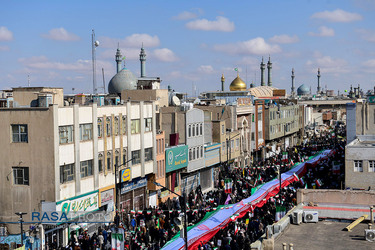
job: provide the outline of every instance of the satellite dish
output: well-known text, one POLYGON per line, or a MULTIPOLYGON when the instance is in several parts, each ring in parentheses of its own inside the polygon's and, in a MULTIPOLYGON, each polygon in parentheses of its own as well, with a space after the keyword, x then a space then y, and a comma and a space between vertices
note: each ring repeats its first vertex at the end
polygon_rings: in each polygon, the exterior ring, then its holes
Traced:
POLYGON ((98 47, 100 43, 98 42, 100 41, 95 41, 95 44, 94 42, 95 47, 98 47))
POLYGON ((177 96, 173 96, 172 99, 172 104, 176 106, 180 106, 181 102, 179 98, 177 96))

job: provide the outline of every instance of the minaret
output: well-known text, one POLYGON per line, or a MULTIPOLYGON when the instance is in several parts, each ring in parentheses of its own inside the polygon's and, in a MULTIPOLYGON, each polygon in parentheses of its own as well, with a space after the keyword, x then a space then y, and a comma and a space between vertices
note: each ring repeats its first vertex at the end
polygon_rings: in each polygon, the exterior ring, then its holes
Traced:
POLYGON ((321 74, 320 73, 320 68, 318 68, 318 74, 317 75, 318 81, 317 94, 321 94, 320 79, 321 74))
POLYGON ((267 64, 268 72, 268 86, 272 86, 272 75, 271 70, 272 68, 272 64, 270 60, 270 56, 269 55, 269 60, 267 64))
POLYGON ((224 75, 222 73, 221 82, 221 91, 224 91, 224 87, 225 79, 224 75))
POLYGON ((145 66, 146 58, 146 54, 143 46, 143 42, 142 45, 142 46, 140 54, 141 70, 141 77, 145 77, 146 73, 145 67, 146 65, 145 66))
POLYGON ((294 72, 294 68, 292 68, 292 76, 291 74, 292 81, 291 94, 293 98, 295 96, 295 92, 294 79, 295 77, 294 72))
POLYGON ((122 55, 118 45, 117 51, 116 53, 115 60, 117 64, 117 74, 120 70, 121 72, 122 57, 122 55))
POLYGON ((264 61, 262 56, 262 61, 260 65, 261 73, 261 86, 265 86, 265 66, 264 61))

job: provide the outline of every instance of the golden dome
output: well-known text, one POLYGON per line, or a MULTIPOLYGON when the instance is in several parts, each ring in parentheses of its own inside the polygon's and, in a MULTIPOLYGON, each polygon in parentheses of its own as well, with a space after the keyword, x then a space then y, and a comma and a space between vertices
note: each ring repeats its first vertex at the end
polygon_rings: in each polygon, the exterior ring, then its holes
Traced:
POLYGON ((237 75, 237 76, 232 82, 230 85, 230 91, 246 91, 247 87, 246 89, 246 83, 240 78, 238 74, 237 75))

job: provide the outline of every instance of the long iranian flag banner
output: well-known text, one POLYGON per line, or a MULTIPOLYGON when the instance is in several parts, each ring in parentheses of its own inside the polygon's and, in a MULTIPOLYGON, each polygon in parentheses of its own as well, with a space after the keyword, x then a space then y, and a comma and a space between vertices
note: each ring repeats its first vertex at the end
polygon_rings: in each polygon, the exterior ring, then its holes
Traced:
MULTIPOLYGON (((254 194, 247 198, 236 204, 230 204, 219 207, 219 208, 189 230, 188 231, 188 249, 197 249, 201 241, 209 241, 219 230, 224 228, 231 222, 238 218, 242 218, 247 212, 252 212, 255 207, 261 207, 266 203, 268 199, 276 195, 279 190, 279 179, 275 179, 268 182, 261 186, 254 194)), ((318 161, 322 158, 330 157, 335 152, 331 150, 324 150, 305 162, 299 164, 287 172, 281 175, 282 184, 281 185, 282 188, 288 186, 289 184, 298 180, 296 176, 301 177, 306 173, 307 166, 316 166, 318 161)), ((180 250, 184 249, 184 239, 180 238, 174 238, 165 245, 161 250, 180 250)))

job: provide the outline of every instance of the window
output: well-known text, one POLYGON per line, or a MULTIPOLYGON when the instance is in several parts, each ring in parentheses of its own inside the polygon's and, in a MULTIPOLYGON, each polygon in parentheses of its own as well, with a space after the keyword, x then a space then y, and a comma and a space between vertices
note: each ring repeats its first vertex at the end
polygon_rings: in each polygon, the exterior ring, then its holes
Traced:
POLYGON ((124 152, 122 156, 123 159, 122 160, 123 164, 127 163, 126 162, 126 153, 124 152))
POLYGON ((255 133, 253 131, 251 134, 251 140, 254 141, 255 141, 255 133))
POLYGON ((194 138, 195 134, 195 124, 193 124, 192 127, 192 135, 194 138))
POLYGON ((363 172, 363 163, 362 165, 363 161, 361 160, 354 160, 354 172, 363 172))
POLYGON ((119 165, 119 156, 116 155, 115 158, 115 166, 118 167, 119 165))
POLYGON ((234 148, 234 140, 231 140, 231 152, 234 148))
POLYGON ((75 173, 74 168, 74 164, 65 164, 61 166, 60 167, 60 183, 65 183, 74 180, 74 175, 75 173))
POLYGON ((191 125, 189 125, 188 128, 188 137, 191 137, 191 125))
POLYGON ((115 117, 114 122, 114 133, 112 134, 117 135, 119 135, 119 128, 120 130, 119 125, 119 117, 115 117))
POLYGON ((16 185, 29 185, 29 168, 27 167, 13 167, 14 183, 16 185))
POLYGON ((73 141, 73 126, 71 125, 69 126, 60 126, 59 129, 59 140, 60 144, 72 143, 73 141))
POLYGON ((201 122, 200 127, 200 135, 203 135, 203 124, 201 122))
POLYGON ((262 113, 258 113, 258 121, 262 121, 262 113))
POLYGON ((98 162, 99 173, 100 172, 104 171, 103 170, 103 159, 99 159, 98 162))
POLYGON ((195 160, 196 158, 196 152, 194 147, 192 150, 193 154, 192 159, 195 160))
POLYGON ((98 118, 97 122, 98 132, 98 138, 102 138, 103 136, 103 120, 102 118, 98 118))
POLYGON ((111 117, 107 117, 106 120, 106 134, 109 138, 110 135, 111 137, 112 127, 111 117))
POLYGON ((126 117, 127 116, 122 116, 122 135, 126 135, 127 131, 125 130, 127 130, 126 117))
POLYGON ((134 150, 136 151, 132 151, 132 163, 133 165, 138 164, 141 162, 140 154, 140 150, 134 150))
POLYGON ((152 118, 145 118, 145 132, 149 132, 152 131, 152 118))
POLYGON ((225 142, 222 142, 222 153, 225 153, 225 142))
POLYGON ((196 154, 198 160, 200 158, 199 151, 199 147, 196 148, 196 154))
POLYGON ((25 124, 17 124, 15 125, 11 125, 12 129, 12 141, 15 142, 28 142, 28 132, 27 125, 25 124))
POLYGON ((81 141, 92 140, 92 124, 80 124, 80 139, 81 141))
POLYGON ((111 156, 110 154, 108 157, 107 155, 107 169, 109 172, 112 168, 112 165, 111 156))
POLYGON ((148 161, 152 161, 153 159, 153 149, 152 147, 150 148, 146 148, 145 151, 145 159, 146 163, 148 161))
POLYGON ((193 150, 189 149, 189 161, 193 160, 192 159, 192 151, 193 150))
POLYGON ((199 133, 199 124, 196 124, 196 134, 198 137, 199 133))
POLYGON ((369 163, 369 167, 368 172, 375 172, 375 160, 370 160, 369 163))
POLYGON ((224 125, 222 125, 221 130, 221 134, 224 134, 225 129, 224 125))
POLYGON ((140 133, 140 120, 138 119, 134 119, 132 120, 131 121, 131 134, 136 134, 140 133))
POLYGON ((83 161, 80 163, 81 177, 82 178, 93 175, 92 162, 92 160, 86 160, 88 161, 83 161))
POLYGON ((239 139, 236 139, 236 149, 240 148, 239 147, 239 139))
POLYGON ((201 153, 200 151, 201 157, 203 157, 203 146, 201 146, 200 149, 201 153))

